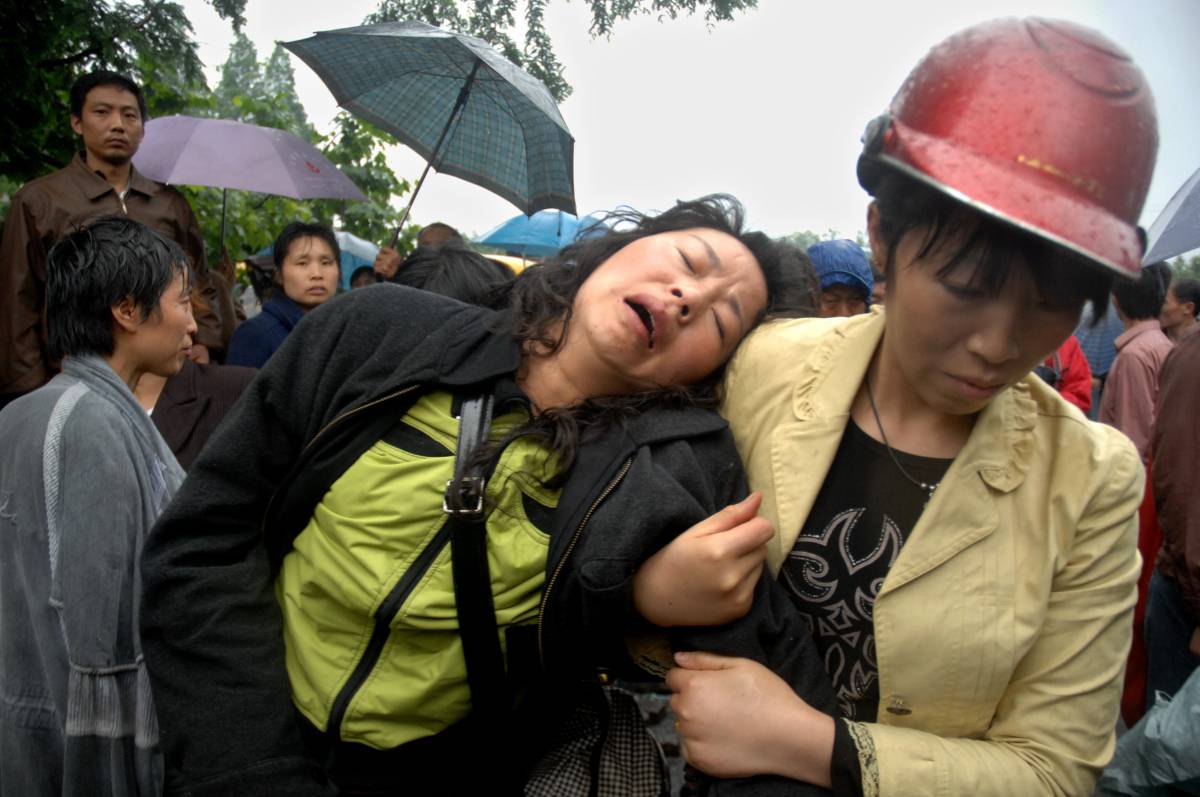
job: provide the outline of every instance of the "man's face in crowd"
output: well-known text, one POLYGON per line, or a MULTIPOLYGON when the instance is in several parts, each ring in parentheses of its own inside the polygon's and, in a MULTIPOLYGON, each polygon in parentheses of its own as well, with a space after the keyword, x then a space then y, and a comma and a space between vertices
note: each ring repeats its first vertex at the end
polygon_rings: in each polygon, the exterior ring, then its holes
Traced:
POLYGON ((1173 289, 1168 290, 1160 315, 1160 323, 1164 330, 1170 330, 1186 325, 1192 321, 1194 317, 1193 313, 1194 307, 1191 302, 1180 302, 1173 289))
POLYGON ((865 313, 867 309, 866 297, 862 289, 840 284, 833 284, 821 291, 818 312, 820 317, 845 317, 865 313))
POLYGON ((114 165, 123 165, 131 159, 139 146, 144 133, 143 122, 136 96, 128 91, 114 85, 101 85, 90 90, 85 98, 80 116, 71 116, 72 129, 82 137, 85 149, 89 157, 114 165))

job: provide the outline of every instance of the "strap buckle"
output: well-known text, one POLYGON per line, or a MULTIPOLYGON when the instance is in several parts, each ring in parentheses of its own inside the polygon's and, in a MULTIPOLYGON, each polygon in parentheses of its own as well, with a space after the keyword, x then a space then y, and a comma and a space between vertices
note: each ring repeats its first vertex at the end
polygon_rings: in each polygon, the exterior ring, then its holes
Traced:
POLYGON ((469 518, 477 518, 482 517, 485 480, 480 476, 460 476, 447 481, 443 499, 443 511, 450 515, 469 518))

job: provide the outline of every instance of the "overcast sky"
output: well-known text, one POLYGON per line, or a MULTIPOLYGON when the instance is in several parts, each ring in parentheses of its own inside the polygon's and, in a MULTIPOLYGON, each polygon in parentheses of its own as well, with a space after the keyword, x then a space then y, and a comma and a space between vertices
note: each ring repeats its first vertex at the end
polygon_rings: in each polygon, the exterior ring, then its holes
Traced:
MULTIPOLYGON (((997 16, 1034 14, 1069 19, 1101 30, 1129 51, 1145 73, 1156 98, 1160 138, 1159 159, 1142 221, 1147 228, 1174 192, 1200 165, 1200 3, 1195 0, 1008 0, 892 0, 888 2, 767 0, 730 22, 707 27, 700 18, 663 22, 647 16, 620 23, 610 39, 590 39, 586 3, 553 0, 546 22, 574 93, 561 108, 575 139, 576 200, 580 214, 626 204, 645 210, 667 208, 674 200, 719 191, 732 193, 747 205, 751 225, 775 235, 833 228, 848 236, 864 228, 866 197, 853 176, 863 125, 883 110, 909 70, 930 47, 957 29, 997 16)), ((276 41, 302 38, 314 32, 356 25, 377 6, 376 0, 247 0, 247 33, 265 59, 276 41)), ((519 211, 507 202, 454 177, 431 173, 413 209, 415 222, 446 221, 465 232, 481 234, 519 211)), ((203 0, 184 0, 212 86, 218 81, 217 67, 225 60, 232 33, 203 0)), ((293 55, 297 92, 312 122, 324 132, 337 110, 331 95, 313 72, 293 55)), ((415 182, 424 161, 400 146, 389 158, 397 173, 415 182)))

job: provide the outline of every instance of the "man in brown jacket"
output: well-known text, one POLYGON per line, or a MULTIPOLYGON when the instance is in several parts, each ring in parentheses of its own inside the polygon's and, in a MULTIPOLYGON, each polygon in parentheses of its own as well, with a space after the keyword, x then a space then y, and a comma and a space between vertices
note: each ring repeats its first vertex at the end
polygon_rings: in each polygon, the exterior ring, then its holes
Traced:
POLYGON ((1145 626, 1148 659, 1147 688, 1148 705, 1153 705, 1155 690, 1173 695, 1200 664, 1200 467, 1200 413, 1200 334, 1186 336, 1168 357, 1162 369, 1152 446, 1154 499, 1163 540, 1149 588, 1145 626))
POLYGON ((131 160, 143 137, 147 108, 139 86, 127 78, 114 72, 98 71, 80 77, 70 89, 71 127, 82 139, 83 149, 66 167, 28 183, 14 195, 0 242, 0 408, 17 396, 43 386, 58 371, 58 363, 48 355, 44 311, 45 271, 46 256, 55 243, 88 221, 102 215, 123 214, 149 226, 180 245, 189 258, 202 300, 196 303, 198 331, 193 356, 203 362, 226 346, 212 284, 208 281, 203 239, 195 217, 185 198, 173 188, 148 179, 133 168, 131 160))

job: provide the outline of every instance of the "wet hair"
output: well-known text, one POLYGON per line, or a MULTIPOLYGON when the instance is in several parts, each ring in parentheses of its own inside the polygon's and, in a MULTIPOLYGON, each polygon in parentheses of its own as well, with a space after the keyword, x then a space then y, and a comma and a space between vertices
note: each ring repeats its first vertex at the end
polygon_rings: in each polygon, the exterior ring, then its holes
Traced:
POLYGON ((97 70, 81 76, 75 80, 69 91, 69 101, 70 113, 77 118, 81 117, 88 93, 97 87, 110 86, 133 94, 137 101, 141 119, 144 123, 148 118, 148 111, 146 101, 139 85, 129 78, 119 73, 107 70, 97 70))
POLYGON ((1119 311, 1127 318, 1134 320, 1145 320, 1157 318, 1161 312, 1170 278, 1170 268, 1162 262, 1144 266, 1137 280, 1131 281, 1122 281, 1113 286, 1112 293, 1119 311))
POLYGON ((176 276, 182 273, 186 285, 191 283, 187 257, 178 245, 147 226, 123 216, 108 216, 64 237, 50 252, 47 260, 46 313, 50 354, 56 358, 89 354, 111 356, 115 346, 111 308, 130 297, 139 308, 143 322, 158 310, 161 298, 176 276))
POLYGON ((417 239, 418 246, 424 246, 429 247, 450 244, 466 245, 460 233, 454 228, 442 222, 434 222, 424 227, 418 232, 417 239))
POLYGON ((872 190, 879 219, 879 232, 888 253, 883 268, 885 280, 890 284, 895 277, 895 258, 899 243, 910 232, 925 230, 917 259, 936 253, 945 256, 945 262, 937 272, 939 278, 947 276, 967 260, 974 260, 974 268, 969 280, 971 286, 990 295, 997 295, 1015 268, 1028 268, 1042 300, 1054 307, 1079 312, 1086 301, 1092 301, 1098 320, 1104 317, 1115 277, 1102 267, 1070 251, 1017 228, 1004 221, 982 213, 894 169, 883 168, 873 184, 872 190))
POLYGON ((1193 306, 1193 317, 1200 318, 1200 281, 1188 278, 1177 278, 1169 289, 1179 303, 1186 303, 1191 302, 1193 306))
MULTIPOLYGON (((632 242, 657 234, 696 228, 714 229, 734 237, 752 253, 766 279, 767 306, 753 323, 772 318, 812 315, 814 274, 808 259, 786 250, 763 233, 744 230, 744 207, 731 195, 715 194, 691 201, 680 201, 671 209, 655 216, 624 208, 608 215, 604 221, 613 231, 573 243, 552 259, 526 268, 514 281, 508 293, 508 301, 497 322, 497 329, 509 334, 534 356, 550 355, 562 347, 572 318, 574 300, 583 284, 606 261, 632 242)), ((565 477, 575 460, 579 445, 594 439, 622 420, 656 407, 700 407, 716 409, 725 368, 724 363, 706 378, 692 385, 672 386, 628 395, 593 397, 568 407, 548 408, 497 445, 500 450, 512 438, 526 434, 536 437, 559 457, 559 478, 565 477)))
POLYGON ((328 245, 340 270, 340 248, 333 231, 329 226, 321 224, 296 221, 287 225, 275 240, 273 247, 273 257, 275 268, 275 275, 277 279, 282 279, 282 266, 288 254, 293 243, 298 239, 308 237, 318 238, 328 245))
POLYGON ((786 241, 777 241, 781 268, 784 273, 791 272, 797 281, 795 296, 789 300, 790 306, 787 312, 780 314, 804 317, 816 315, 817 297, 820 291, 820 283, 813 263, 806 250, 786 241))
POLYGON ((763 233, 744 230, 744 209, 736 199, 727 195, 715 194, 691 201, 680 201, 671 209, 656 216, 646 215, 630 209, 621 209, 607 215, 604 221, 614 231, 572 243, 553 258, 525 269, 512 286, 507 317, 511 334, 522 344, 532 344, 544 354, 556 353, 564 341, 572 318, 574 300, 583 284, 605 262, 630 243, 657 234, 695 228, 706 228, 725 233, 741 242, 754 256, 766 280, 768 305, 755 323, 766 317, 802 316, 807 290, 803 276, 795 271, 793 258, 785 266, 779 245, 763 233))
POLYGON ((275 270, 272 253, 263 255, 253 255, 246 258, 246 270, 252 288, 256 297, 260 303, 265 303, 279 287, 275 280, 275 270))
POLYGON ((461 243, 450 242, 436 247, 419 247, 402 262, 391 281, 457 299, 467 303, 491 307, 504 298, 506 290, 515 278, 513 272, 507 267, 478 253, 461 243))

